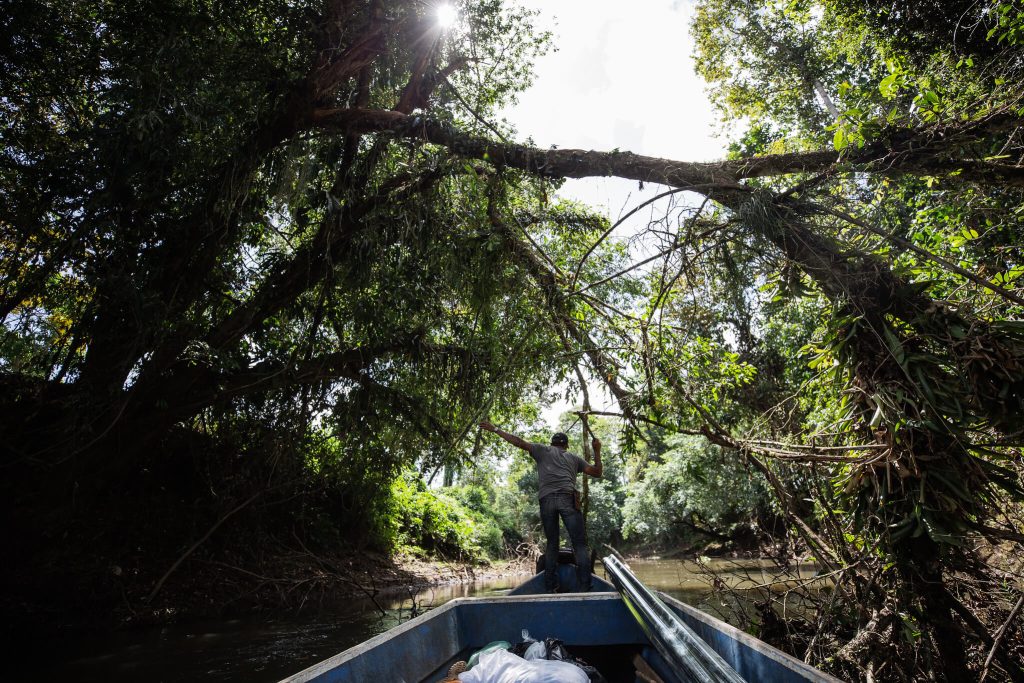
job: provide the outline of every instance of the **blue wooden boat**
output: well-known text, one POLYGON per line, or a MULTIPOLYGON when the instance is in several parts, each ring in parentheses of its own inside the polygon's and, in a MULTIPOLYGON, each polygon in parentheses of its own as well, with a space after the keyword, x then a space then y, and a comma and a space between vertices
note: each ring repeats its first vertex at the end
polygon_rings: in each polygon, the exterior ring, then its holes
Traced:
MULTIPOLYGON (((629 585, 636 577, 612 576, 622 591, 595 575, 592 593, 544 594, 543 574, 538 574, 503 597, 456 599, 284 680, 290 683, 310 681, 351 683, 377 681, 393 683, 432 683, 444 680, 451 664, 469 657, 485 645, 495 640, 519 641, 524 628, 535 638, 555 637, 563 641, 570 652, 598 668, 608 681, 683 683, 691 681, 745 681, 749 683, 840 683, 835 679, 745 633, 678 600, 629 585), (710 658, 705 667, 693 658, 693 645, 707 654, 696 653, 697 660, 710 658)), ((559 565, 560 585, 569 590, 575 587, 575 567, 559 565)), ((611 575, 613 558, 603 560, 611 575)))

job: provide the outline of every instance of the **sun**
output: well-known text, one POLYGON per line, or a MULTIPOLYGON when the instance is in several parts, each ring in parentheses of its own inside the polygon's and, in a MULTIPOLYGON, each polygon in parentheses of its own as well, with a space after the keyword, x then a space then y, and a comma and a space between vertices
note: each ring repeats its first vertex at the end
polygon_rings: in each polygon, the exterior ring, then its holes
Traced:
POLYGON ((457 21, 459 13, 457 9, 452 5, 446 3, 438 5, 435 11, 436 21, 441 28, 447 28, 451 26, 457 21))

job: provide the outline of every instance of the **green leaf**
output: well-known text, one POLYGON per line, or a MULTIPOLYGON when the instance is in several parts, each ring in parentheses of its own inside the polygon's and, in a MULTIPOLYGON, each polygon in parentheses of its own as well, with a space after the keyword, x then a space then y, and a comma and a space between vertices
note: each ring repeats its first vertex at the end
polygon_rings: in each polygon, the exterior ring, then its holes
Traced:
POLYGON ((892 73, 881 81, 878 88, 883 97, 887 99, 892 99, 896 94, 898 90, 897 80, 898 78, 898 73, 892 73))
POLYGON ((841 126, 836 129, 833 139, 834 148, 838 151, 844 150, 850 144, 844 127, 841 126))
POLYGON ((897 362, 902 365, 905 359, 905 354, 903 346, 896 334, 887 326, 883 326, 882 328, 885 339, 889 348, 897 362))

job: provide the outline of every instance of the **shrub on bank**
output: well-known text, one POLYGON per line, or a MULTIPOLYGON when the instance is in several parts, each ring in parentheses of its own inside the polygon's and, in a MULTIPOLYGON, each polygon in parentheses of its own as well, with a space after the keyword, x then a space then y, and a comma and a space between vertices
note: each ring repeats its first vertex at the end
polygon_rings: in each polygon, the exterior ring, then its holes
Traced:
POLYGON ((505 540, 502 527, 489 508, 481 506, 476 510, 458 498, 464 492, 456 490, 444 491, 430 490, 416 473, 405 473, 394 481, 391 490, 391 507, 388 522, 393 531, 394 549, 422 556, 434 556, 444 559, 467 561, 483 561, 500 557, 504 554, 505 540))

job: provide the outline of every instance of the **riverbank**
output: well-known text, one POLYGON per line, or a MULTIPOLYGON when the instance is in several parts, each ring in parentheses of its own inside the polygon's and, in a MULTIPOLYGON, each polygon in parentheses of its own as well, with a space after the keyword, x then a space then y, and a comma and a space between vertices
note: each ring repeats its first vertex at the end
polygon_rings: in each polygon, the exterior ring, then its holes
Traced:
POLYGON ((405 553, 390 557, 373 551, 326 556, 307 554, 277 556, 259 567, 248 569, 221 562, 200 562, 184 583, 148 609, 122 611, 122 625, 162 622, 172 619, 220 617, 242 613, 291 609, 300 610, 308 606, 333 606, 353 598, 375 599, 418 592, 431 587, 497 579, 525 572, 526 559, 480 563, 422 559, 405 553))
POLYGON ((3 609, 8 630, 41 634, 99 630, 121 630, 203 620, 233 618, 310 608, 335 609, 356 598, 376 604, 436 587, 496 580, 532 572, 532 557, 481 563, 425 559, 407 554, 391 556, 371 551, 316 554, 305 549, 263 555, 256 561, 243 561, 241 557, 191 558, 171 572, 151 567, 126 568, 113 564, 104 572, 91 571, 48 586, 24 576, 20 589, 4 590, 3 609))

